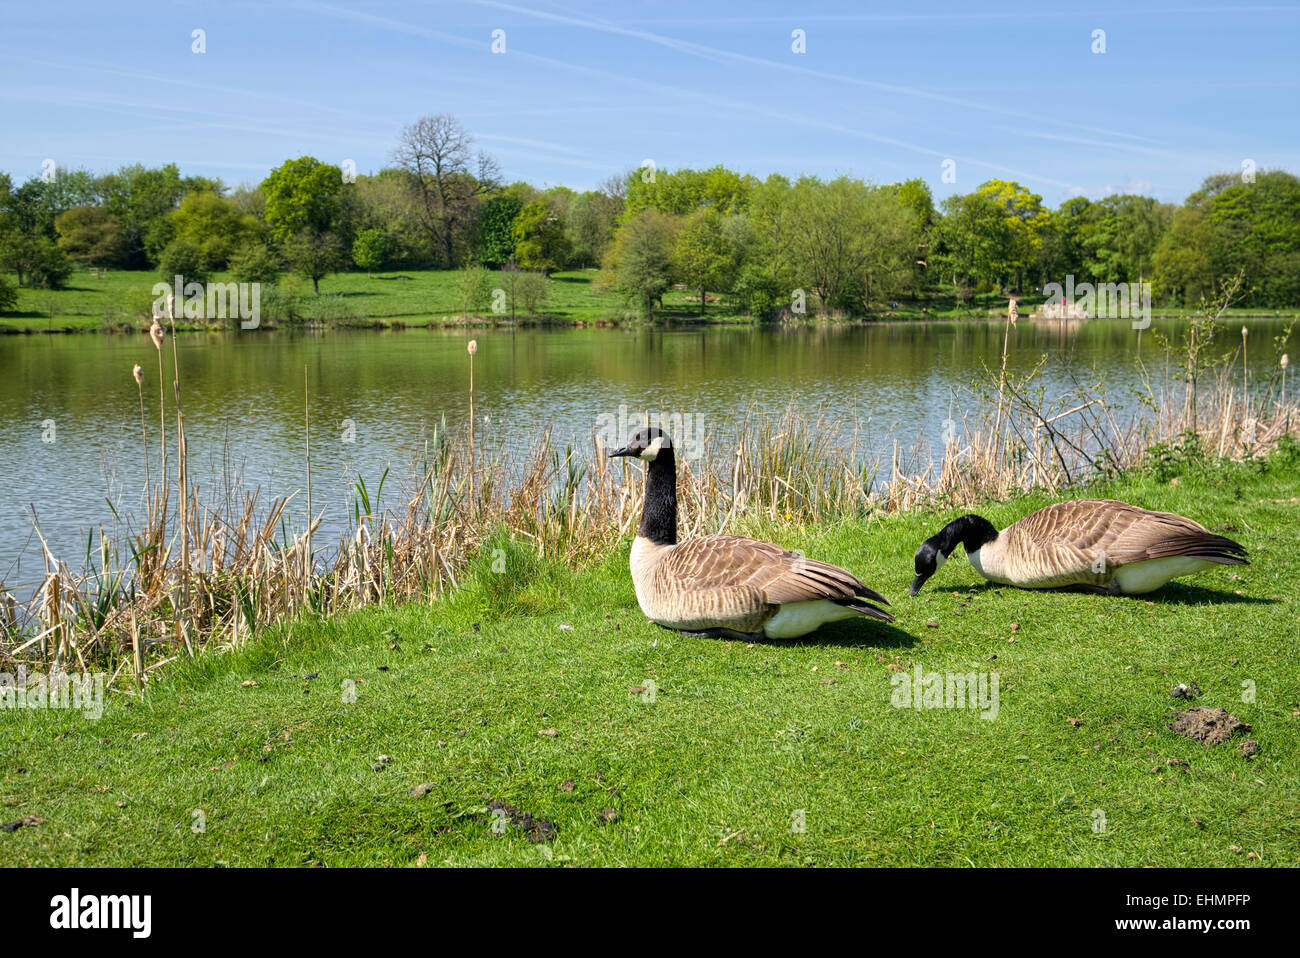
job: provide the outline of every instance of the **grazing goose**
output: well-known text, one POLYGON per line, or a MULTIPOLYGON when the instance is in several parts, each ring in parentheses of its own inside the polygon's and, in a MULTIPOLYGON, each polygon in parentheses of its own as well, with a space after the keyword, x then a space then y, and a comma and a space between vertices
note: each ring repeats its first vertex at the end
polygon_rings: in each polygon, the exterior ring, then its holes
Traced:
POLYGON ((842 568, 802 557, 769 542, 729 535, 711 535, 678 544, 675 459, 671 437, 657 427, 643 427, 634 432, 626 446, 610 453, 614 457, 638 457, 648 463, 645 499, 639 529, 631 551, 630 564, 638 602, 645 615, 659 625, 691 636, 786 639, 805 635, 825 623, 862 615, 890 622, 894 617, 865 600, 889 605, 888 601, 842 568))
POLYGON ((1246 550, 1233 540, 1212 533, 1194 521, 1178 515, 1149 511, 1119 501, 1084 499, 1046 506, 1000 531, 979 515, 967 515, 955 520, 919 546, 914 559, 916 576, 908 592, 915 596, 923 583, 941 567, 958 543, 964 544, 969 561, 979 574, 992 582, 1033 589, 1079 586, 1106 593, 1142 594, 1155 590, 1173 578, 1212 568, 1216 564, 1247 565, 1246 550))

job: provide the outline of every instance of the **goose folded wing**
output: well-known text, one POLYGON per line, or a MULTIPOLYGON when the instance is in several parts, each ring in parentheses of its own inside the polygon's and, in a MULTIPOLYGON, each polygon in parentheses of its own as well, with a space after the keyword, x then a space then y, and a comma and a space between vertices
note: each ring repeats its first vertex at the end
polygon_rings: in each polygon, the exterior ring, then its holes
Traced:
POLYGON ((1044 562, 1059 568, 1088 566, 1101 559, 1113 567, 1145 560, 1175 556, 1195 556, 1237 562, 1244 561, 1245 551, 1238 543, 1210 532, 1191 520, 1174 514, 1152 512, 1113 500, 1073 500, 1042 509, 1013 526, 1022 545, 1041 557, 1044 562))
POLYGON ((718 535, 699 538, 677 546, 668 561, 668 569, 682 588, 703 590, 742 586, 757 589, 765 601, 772 604, 821 599, 839 600, 860 597, 889 605, 888 601, 847 571, 826 563, 806 558, 772 543, 743 537, 718 535))

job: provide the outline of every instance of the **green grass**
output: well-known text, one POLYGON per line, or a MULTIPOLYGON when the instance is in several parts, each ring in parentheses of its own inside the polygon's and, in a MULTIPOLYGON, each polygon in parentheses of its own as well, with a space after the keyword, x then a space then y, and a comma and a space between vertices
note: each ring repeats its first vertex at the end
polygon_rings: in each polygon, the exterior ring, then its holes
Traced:
MULTIPOLYGON (((17 311, 0 317, 0 333, 77 332, 101 331, 129 322, 142 328, 148 323, 127 314, 127 304, 150 303, 150 290, 159 277, 148 271, 112 271, 100 278, 81 271, 74 274, 67 289, 56 291, 20 289, 17 311)), ((341 297, 360 324, 421 326, 454 322, 461 311, 455 271, 415 270, 368 275, 357 272, 332 275, 321 282, 322 307, 341 297)), ((551 277, 549 298, 535 318, 518 309, 516 321, 588 324, 637 319, 635 313, 617 293, 593 289, 594 270, 555 272, 551 277)), ((984 319, 1005 317, 1007 299, 999 294, 979 294, 968 304, 960 304, 951 292, 940 291, 925 301, 902 301, 898 310, 876 315, 877 319, 919 320, 984 319)), ((664 295, 664 312, 656 312, 656 320, 700 322, 697 292, 678 288, 664 295)), ((708 303, 704 322, 747 322, 751 320, 728 302, 708 303)), ((1288 315, 1295 311, 1257 311, 1242 309, 1228 311, 1227 316, 1288 315)), ((303 285, 303 310, 311 316, 314 299, 309 282, 303 285)), ((232 281, 228 273, 214 273, 213 282, 232 281)), ((1191 310, 1159 310, 1159 314, 1187 315, 1191 310)), ((182 321, 177 327, 192 328, 182 321)))
MULTIPOLYGON (((57 291, 20 289, 17 311, 0 317, 0 332, 80 332, 105 330, 107 321, 145 326, 147 321, 126 316, 122 308, 130 302, 149 304, 152 285, 160 280, 152 271, 112 271, 100 278, 81 271, 72 275, 67 289, 57 291)), ((388 273, 342 273, 325 278, 320 285, 321 297, 342 297, 350 308, 368 324, 421 326, 447 322, 462 312, 457 286, 459 273, 452 271, 418 270, 388 273)), ((550 277, 549 298, 538 311, 540 321, 582 323, 623 320, 636 317, 619 294, 593 290, 594 269, 557 272, 550 277)), ((683 289, 666 293, 664 317, 680 320, 698 320, 698 295, 683 289)), ((728 304, 709 303, 705 319, 711 321, 733 321, 739 318, 728 304)), ((303 287, 303 309, 310 316, 315 298, 308 282, 303 287)), ((538 321, 519 308, 516 317, 519 322, 538 321)), ((214 273, 212 282, 234 281, 227 273, 214 273)))
MULTIPOLYGON (((0 865, 555 865, 1300 865, 1300 669, 1296 668, 1300 481, 1293 457, 1263 470, 1235 467, 1167 482, 1138 477, 1087 490, 1237 528, 1254 564, 1204 573, 1141 599, 988 587, 956 556, 915 600, 906 596, 915 546, 956 512, 944 511, 810 529, 763 523, 747 529, 848 567, 894 600, 897 623, 839 622, 800 642, 754 644, 682 637, 649 624, 636 608, 624 547, 592 568, 575 572, 505 541, 507 574, 492 574, 490 552, 459 592, 439 605, 368 611, 271 631, 246 648, 175 669, 141 701, 113 694, 99 722, 66 711, 0 711, 0 798, 5 822, 36 814, 45 822, 0 835, 0 865), (894 709, 890 676, 915 664, 927 672, 998 672, 1001 698, 995 721, 965 709, 894 709), (1223 706, 1251 726, 1260 751, 1248 760, 1234 741, 1211 749, 1169 731, 1175 683, 1196 681, 1203 691, 1199 704, 1223 706), (517 827, 495 835, 486 805, 494 798, 556 824, 558 837, 535 845, 517 827), (653 703, 630 691, 650 680, 658 687, 653 703), (344 681, 356 680, 356 702, 344 702, 344 681), (1255 701, 1242 702, 1242 682, 1255 684, 1255 701), (206 815, 206 830, 192 831, 195 809, 206 815), (1105 832, 1093 831, 1095 809, 1105 815, 1105 832), (807 831, 791 828, 800 809, 807 831)), ((1039 495, 980 510, 999 526, 1048 501, 1039 495)))

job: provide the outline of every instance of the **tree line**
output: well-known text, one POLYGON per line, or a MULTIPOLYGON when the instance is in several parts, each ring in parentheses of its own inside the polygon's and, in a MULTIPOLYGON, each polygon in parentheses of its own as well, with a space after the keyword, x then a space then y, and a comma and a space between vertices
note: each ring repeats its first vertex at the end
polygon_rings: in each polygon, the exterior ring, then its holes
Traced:
MULTIPOLYGON (((540 189, 525 182, 504 183, 496 160, 481 150, 453 116, 424 117, 402 129, 388 167, 362 176, 309 155, 284 161, 259 184, 231 188, 217 179, 182 176, 175 163, 152 169, 133 164, 103 176, 77 169, 34 177, 20 184, 0 172, 0 309, 13 308, 13 285, 56 289, 66 284, 75 266, 146 270, 201 281, 212 272, 229 270, 238 281, 274 283, 287 271, 318 284, 334 271, 477 268, 544 276, 559 269, 595 268, 597 286, 618 292, 643 315, 652 316, 667 290, 683 286, 697 295, 701 313, 717 298, 760 318, 802 312, 859 314, 882 311, 899 298, 921 303, 944 295, 966 304, 979 294, 1032 296, 1050 282, 1151 282, 1158 304, 1192 306, 1223 278, 1245 271, 1244 305, 1284 307, 1300 305, 1300 179, 1283 171, 1212 175, 1179 206, 1132 194, 1069 199, 1053 210, 1020 182, 994 179, 937 203, 924 179, 879 185, 851 177, 757 177, 725 168, 658 170, 649 165, 612 176, 596 190, 540 189)), ((537 297, 536 281, 524 284, 537 297)))

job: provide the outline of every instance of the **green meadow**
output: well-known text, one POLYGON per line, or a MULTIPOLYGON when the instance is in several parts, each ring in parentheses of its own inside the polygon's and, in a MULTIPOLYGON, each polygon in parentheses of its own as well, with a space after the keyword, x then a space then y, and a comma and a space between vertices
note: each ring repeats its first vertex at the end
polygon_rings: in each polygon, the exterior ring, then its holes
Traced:
MULTIPOLYGON (((415 270, 406 272, 368 274, 357 272, 335 274, 321 281, 321 296, 313 296, 310 284, 299 284, 303 319, 332 325, 423 326, 465 322, 457 286, 461 273, 453 270, 415 270)), ((75 273, 65 290, 20 289, 18 309, 0 317, 0 332, 81 332, 146 326, 153 284, 161 281, 154 273, 142 271, 110 271, 101 277, 85 272, 75 273)), ((548 297, 533 316, 518 307, 513 321, 582 324, 633 319, 634 313, 617 293, 594 290, 595 269, 554 272, 548 280, 548 297)), ((664 295, 665 318, 699 319, 698 295, 681 289, 664 295)), ((708 303, 705 320, 735 320, 735 310, 723 303, 708 303)), ((483 322, 507 322, 513 318, 509 312, 499 315, 488 313, 479 319, 483 322)), ((220 271, 211 275, 211 283, 234 281, 231 275, 220 271)), ((196 326, 193 321, 177 323, 179 327, 196 326)))
MULTIPOLYGON (((337 273, 322 280, 320 296, 313 295, 310 286, 290 277, 289 284, 298 288, 302 322, 329 326, 418 327, 466 323, 458 286, 462 272, 453 270, 414 270, 369 275, 359 272, 337 273)), ((98 275, 80 271, 73 275, 66 290, 18 289, 18 308, 0 317, 0 333, 95 332, 147 327, 153 285, 161 280, 148 271, 111 271, 98 275)), ((470 322, 478 324, 539 323, 578 325, 641 322, 635 311, 617 292, 596 289, 596 270, 571 270, 552 273, 547 284, 548 297, 532 315, 520 307, 513 313, 476 315, 470 322)), ((940 293, 923 301, 908 300, 873 318, 911 320, 1005 317, 1006 301, 1001 295, 979 294, 970 305, 962 306, 951 293, 940 293)), ((680 288, 665 293, 663 311, 656 311, 656 320, 680 322, 753 322, 753 318, 725 297, 710 301, 701 317, 697 292, 680 288)), ((1291 315, 1294 311, 1252 310, 1230 310, 1225 316, 1291 315)), ((233 282, 227 272, 213 273, 211 283, 233 282)), ((205 328, 212 325, 180 320, 177 328, 205 328)), ((286 325, 270 317, 265 325, 286 325)))
MULTIPOLYGON (((942 509, 811 528, 750 520, 740 528, 851 569, 894 601, 895 623, 841 622, 797 642, 748 643, 683 637, 650 624, 637 608, 627 566, 628 543, 586 568, 544 559, 501 532, 457 590, 438 603, 374 609, 269 629, 241 648, 172 666, 139 697, 110 691, 100 720, 63 710, 0 711, 0 818, 32 823, 0 834, 0 865, 579 865, 1295 866, 1300 863, 1300 690, 1296 616, 1300 595, 1300 465, 1290 445, 1264 465, 1183 466, 1178 474, 1132 476, 1080 489, 1224 526, 1251 551, 1252 563, 1180 580, 1145 598, 1030 592, 989 586, 957 554, 915 599, 907 596, 915 545, 958 512, 942 509), (895 707, 896 684, 917 671, 998 676, 997 716, 976 709, 895 707), (1170 695, 1174 685, 1195 682, 1202 692, 1193 704, 1224 707, 1251 729, 1214 748, 1175 734, 1167 725, 1187 702, 1170 695)), ((980 512, 1000 526, 1049 501, 1041 494, 990 505, 980 512)))

